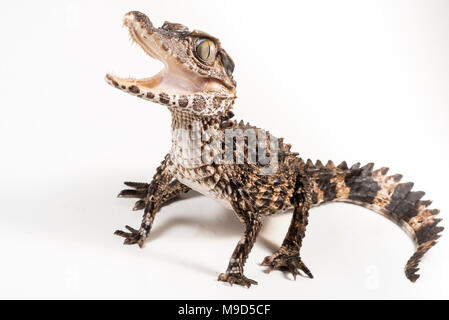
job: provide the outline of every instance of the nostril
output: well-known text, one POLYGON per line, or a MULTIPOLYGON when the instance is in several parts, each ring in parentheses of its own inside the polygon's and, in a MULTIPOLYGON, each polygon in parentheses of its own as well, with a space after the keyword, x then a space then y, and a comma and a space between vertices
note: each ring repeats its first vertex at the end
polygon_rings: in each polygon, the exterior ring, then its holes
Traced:
POLYGON ((129 18, 133 19, 138 16, 140 15, 144 15, 138 11, 132 11, 128 12, 126 15, 125 13, 125 18, 129 18))
POLYGON ((124 24, 131 27, 131 23, 139 22, 137 23, 139 23, 149 31, 153 30, 153 26, 149 18, 144 14, 138 11, 131 11, 124 15, 124 24))
POLYGON ((130 12, 126 14, 123 19, 123 24, 126 26, 131 26, 129 25, 135 21, 135 17, 133 12, 130 12))

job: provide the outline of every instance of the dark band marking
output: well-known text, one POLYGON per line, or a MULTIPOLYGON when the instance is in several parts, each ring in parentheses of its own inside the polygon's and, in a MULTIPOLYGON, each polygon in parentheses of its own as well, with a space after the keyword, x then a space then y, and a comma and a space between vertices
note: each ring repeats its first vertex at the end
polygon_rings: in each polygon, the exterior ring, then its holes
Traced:
POLYGON ((369 204, 372 204, 378 192, 381 188, 375 180, 373 179, 372 174, 373 164, 369 164, 359 169, 358 166, 353 166, 350 171, 345 178, 345 184, 350 188, 350 192, 348 198, 352 200, 359 201, 369 204))
POLYGON ((128 90, 131 92, 135 94, 139 94, 140 92, 140 90, 137 86, 133 85, 129 87, 128 86, 128 90))
POLYGON ((438 232, 439 233, 445 228, 441 227, 437 227, 437 224, 442 220, 440 219, 435 219, 432 223, 426 224, 421 227, 415 231, 416 237, 419 245, 420 244, 425 243, 425 242, 439 238, 438 232))
POLYGON ((151 92, 147 92, 146 96, 148 97, 146 98, 152 99, 156 96, 151 92))
POLYGON ((318 197, 317 193, 316 193, 312 191, 311 194, 312 204, 317 204, 318 202, 318 197))
POLYGON ((326 170, 326 171, 319 173, 319 174, 316 181, 318 188, 323 191, 323 200, 326 202, 331 201, 336 198, 337 192, 336 187, 336 183, 334 182, 330 183, 333 176, 332 172, 326 170))
POLYGON ((179 102, 179 107, 183 108, 187 107, 188 103, 188 98, 184 95, 182 95, 179 99, 178 104, 179 102))
POLYGON ((159 99, 162 104, 169 104, 170 100, 170 98, 167 94, 163 93, 162 93, 160 94, 159 95, 159 99))
POLYGON ((393 212, 402 219, 407 222, 413 217, 418 214, 418 209, 415 202, 411 204, 411 201, 407 201, 407 197, 413 187, 413 183, 409 182, 411 183, 406 183, 400 184, 396 187, 392 196, 389 204, 385 208, 390 211, 393 212))

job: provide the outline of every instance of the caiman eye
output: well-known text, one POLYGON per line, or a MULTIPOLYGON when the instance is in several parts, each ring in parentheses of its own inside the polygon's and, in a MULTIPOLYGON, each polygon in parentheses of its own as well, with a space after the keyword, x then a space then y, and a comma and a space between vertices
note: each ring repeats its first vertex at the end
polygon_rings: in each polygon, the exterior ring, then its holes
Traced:
POLYGON ((207 64, 211 64, 215 59, 216 53, 216 46, 215 44, 212 40, 208 39, 202 38, 197 40, 196 45, 195 52, 198 58, 203 62, 207 64))

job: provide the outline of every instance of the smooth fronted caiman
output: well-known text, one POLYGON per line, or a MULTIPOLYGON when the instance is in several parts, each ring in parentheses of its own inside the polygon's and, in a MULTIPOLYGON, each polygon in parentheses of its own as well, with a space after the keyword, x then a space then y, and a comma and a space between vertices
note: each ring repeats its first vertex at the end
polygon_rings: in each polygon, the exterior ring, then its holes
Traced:
POLYGON ((170 111, 172 118, 172 145, 150 183, 124 182, 131 188, 120 192, 119 197, 134 197, 139 199, 133 210, 144 210, 142 222, 138 230, 126 226, 127 232, 118 230, 116 234, 125 238, 124 244, 137 244, 142 247, 150 232, 156 213, 165 203, 192 189, 219 201, 232 210, 245 227, 244 233, 233 252, 226 271, 218 276, 218 280, 247 286, 258 283, 244 276, 243 268, 261 227, 261 217, 293 209, 292 220, 284 241, 278 250, 262 261, 270 269, 287 269, 295 276, 302 271, 311 278, 313 276, 300 257, 300 250, 308 221, 309 210, 324 203, 335 202, 347 202, 371 209, 394 221, 411 235, 417 245, 416 251, 408 261, 405 268, 406 277, 414 282, 420 276, 416 273, 421 258, 436 242, 443 227, 437 226, 441 219, 437 219, 438 210, 429 208, 431 201, 422 201, 424 192, 412 191, 413 183, 400 183, 401 175, 387 175, 388 168, 383 167, 375 171, 372 163, 362 166, 358 163, 350 167, 344 162, 337 166, 330 161, 325 165, 321 162, 303 161, 298 154, 291 151, 291 146, 267 132, 243 122, 234 121, 232 109, 236 98, 236 83, 233 78, 234 63, 217 38, 198 30, 191 31, 182 24, 166 22, 159 28, 155 28, 147 16, 135 11, 125 14, 124 23, 132 39, 151 57, 164 63, 164 69, 156 75, 145 79, 121 78, 110 74, 106 75, 107 83, 130 94, 164 106, 170 111))

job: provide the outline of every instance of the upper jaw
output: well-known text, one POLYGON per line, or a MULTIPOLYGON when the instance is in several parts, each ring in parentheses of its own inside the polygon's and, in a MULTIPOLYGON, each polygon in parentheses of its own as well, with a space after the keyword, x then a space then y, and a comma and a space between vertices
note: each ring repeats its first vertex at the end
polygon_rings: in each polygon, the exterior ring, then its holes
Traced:
POLYGON ((157 74, 151 77, 142 79, 128 78, 121 78, 111 74, 106 74, 106 81, 112 85, 131 94, 150 100, 157 102, 154 98, 162 94, 187 95, 198 93, 207 93, 218 92, 233 95, 224 85, 214 79, 209 78, 199 75, 188 68, 173 54, 164 49, 164 35, 160 29, 154 28, 149 18, 140 12, 133 11, 125 14, 123 22, 127 28, 132 39, 151 57, 160 61, 164 64, 164 68, 157 74))

